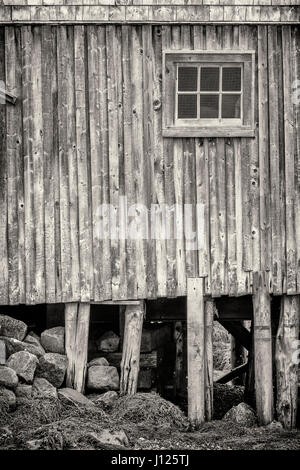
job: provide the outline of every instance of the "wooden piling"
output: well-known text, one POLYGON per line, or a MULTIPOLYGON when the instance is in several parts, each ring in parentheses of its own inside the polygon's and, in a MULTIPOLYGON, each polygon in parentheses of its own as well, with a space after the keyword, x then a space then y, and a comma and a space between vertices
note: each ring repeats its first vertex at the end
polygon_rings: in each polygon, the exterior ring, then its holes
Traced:
POLYGON ((65 348, 68 361, 66 383, 67 386, 73 388, 83 394, 85 387, 85 380, 87 365, 88 343, 89 329, 90 307, 90 303, 65 303, 65 348))
POLYGON ((125 313, 125 321, 123 343, 121 367, 121 373, 120 390, 121 394, 134 395, 137 390, 138 376, 139 372, 140 354, 141 341, 144 315, 144 304, 142 301, 139 305, 127 305, 125 313))
POLYGON ((276 404, 278 419, 286 429, 293 429, 296 425, 298 387, 298 378, 297 374, 298 368, 297 353, 299 334, 300 296, 291 296, 283 295, 281 303, 281 307, 280 318, 276 342, 276 365, 277 387, 277 404, 276 404))
POLYGON ((258 418, 260 425, 265 425, 271 422, 273 418, 273 394, 272 371, 272 351, 271 310, 268 277, 268 273, 264 272, 255 272, 253 275, 253 282, 254 334, 254 357, 255 379, 256 405, 258 418))
POLYGON ((204 286, 205 278, 187 278, 187 328, 188 372, 188 415, 191 425, 197 428, 205 421, 205 330, 204 286))
POLYGON ((214 302, 211 298, 205 302, 205 359, 206 365, 205 388, 205 398, 206 420, 210 422, 213 418, 213 326, 215 307, 214 302))

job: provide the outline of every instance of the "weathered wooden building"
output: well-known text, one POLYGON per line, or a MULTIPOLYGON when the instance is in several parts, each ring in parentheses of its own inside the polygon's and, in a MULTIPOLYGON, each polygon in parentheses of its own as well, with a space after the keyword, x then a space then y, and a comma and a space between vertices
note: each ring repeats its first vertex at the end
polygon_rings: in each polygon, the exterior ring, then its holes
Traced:
POLYGON ((65 303, 66 307, 66 334, 70 384, 82 390, 85 372, 90 303, 127 304, 124 338, 122 372, 122 390, 134 394, 138 370, 140 337, 145 300, 187 297, 188 365, 190 417, 196 424, 211 416, 212 368, 212 323, 215 313, 215 298, 230 303, 231 297, 253 296, 254 365, 256 382, 256 405, 261 423, 269 423, 273 417, 271 298, 282 296, 276 351, 277 375, 277 414, 286 427, 294 427, 297 398, 297 365, 292 357, 299 334, 300 258, 300 12, 297 0, 247 0, 187 1, 183 0, 83 1, 70 0, 14 1, 4 0, 0 10, 0 135, 0 305, 65 303), (155 237, 150 231, 153 207, 175 207, 168 235, 163 211, 156 214, 155 237), (136 216, 148 228, 142 237, 128 236, 128 226, 134 234, 140 231, 136 216), (111 204, 107 236, 103 236, 103 221, 111 204), (114 217, 123 221, 123 228, 111 229, 114 217))

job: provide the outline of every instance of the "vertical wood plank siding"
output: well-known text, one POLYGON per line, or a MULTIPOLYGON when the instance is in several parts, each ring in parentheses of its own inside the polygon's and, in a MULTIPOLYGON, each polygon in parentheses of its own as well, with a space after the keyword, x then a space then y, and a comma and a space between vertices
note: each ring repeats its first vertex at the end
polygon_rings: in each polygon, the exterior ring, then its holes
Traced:
MULTIPOLYGON (((205 277, 205 292, 214 296, 248 294, 252 289, 252 273, 258 270, 269 271, 270 293, 300 294, 300 110, 296 102, 295 81, 300 80, 299 53, 299 26, 128 25, 40 26, 9 26, 0 28, 0 79, 5 82, 8 91, 18 96, 16 104, 0 105, 0 304, 77 302, 182 296, 186 294, 186 277, 205 277), (162 52, 164 48, 179 49, 252 49, 256 50, 255 138, 162 138, 162 52), (107 238, 101 236, 101 204, 112 204, 114 216, 120 215, 119 197, 127 196, 127 207, 123 214, 133 235, 139 227, 132 224, 135 216, 145 220, 153 229, 150 211, 151 204, 175 205, 169 239, 162 238, 168 229, 163 212, 155 215, 155 230, 161 239, 135 240, 120 236, 107 238), (181 238, 188 220, 181 204, 199 205, 197 224, 195 206, 191 207, 193 224, 187 227, 199 241, 198 250, 188 250, 191 239, 181 238), (140 204, 128 210, 132 204, 140 204)), ((112 235, 113 226, 108 226, 108 232, 112 235)))

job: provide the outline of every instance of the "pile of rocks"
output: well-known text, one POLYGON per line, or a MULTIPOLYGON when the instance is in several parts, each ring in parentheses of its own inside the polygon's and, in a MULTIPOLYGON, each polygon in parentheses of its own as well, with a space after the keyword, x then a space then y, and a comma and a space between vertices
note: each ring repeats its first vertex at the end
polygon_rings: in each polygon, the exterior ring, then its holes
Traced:
MULTIPOLYGON (((116 399, 118 395, 115 391, 119 390, 119 376, 117 368, 110 365, 104 357, 95 358, 88 364, 87 379, 86 385, 91 394, 92 402, 71 389, 64 388, 67 365, 67 358, 65 354, 65 327, 56 327, 45 330, 40 337, 33 332, 28 332, 27 326, 23 321, 4 315, 0 315, 0 400, 5 401, 11 409, 15 408, 19 399, 32 397, 43 398, 49 398, 53 397, 87 404, 99 400, 106 404, 116 399), (102 395, 96 393, 101 391, 102 395)), ((116 351, 119 345, 119 337, 112 332, 107 332, 97 340, 98 350, 104 353, 116 351)))
POLYGON ((24 322, 5 315, 0 315, 0 397, 5 398, 11 408, 15 408, 18 398, 27 397, 57 397, 57 389, 63 385, 67 367, 67 359, 64 353, 65 351, 64 339, 65 333, 63 327, 57 327, 46 330, 42 333, 41 337, 32 332, 27 332, 27 326, 24 322))

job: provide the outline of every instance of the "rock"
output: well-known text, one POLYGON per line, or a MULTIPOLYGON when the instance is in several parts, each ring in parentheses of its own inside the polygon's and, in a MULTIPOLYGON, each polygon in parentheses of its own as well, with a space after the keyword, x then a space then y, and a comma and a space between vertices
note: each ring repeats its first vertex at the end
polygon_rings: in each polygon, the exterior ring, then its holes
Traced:
POLYGON ((7 355, 8 357, 15 353, 15 352, 22 351, 27 351, 39 358, 41 356, 45 354, 45 352, 41 345, 20 341, 16 339, 12 338, 0 337, 0 340, 2 340, 5 342, 7 355))
POLYGON ((105 333, 96 341, 96 343, 99 351, 108 352, 114 352, 118 350, 119 344, 120 339, 118 335, 116 335, 113 331, 109 331, 105 333))
MULTIPOLYGON (((38 347, 42 347, 41 344, 39 336, 34 333, 35 332, 31 332, 25 337, 24 342, 35 345, 38 347)), ((43 350, 45 354, 45 350, 43 348, 43 350)))
POLYGON ((36 376, 38 377, 47 379, 51 384, 57 388, 61 386, 64 380, 65 375, 67 366, 67 356, 55 353, 47 353, 40 358, 38 366, 36 372, 36 376))
POLYGON ((88 437, 96 443, 99 447, 103 447, 104 449, 123 448, 129 446, 129 442, 127 436, 123 430, 115 431, 111 431, 108 429, 104 429, 98 433, 94 432, 88 433, 88 437))
POLYGON ((12 369, 6 366, 0 366, 0 386, 2 386, 10 389, 14 389, 17 387, 18 383, 18 377, 15 371, 12 369))
POLYGON ((0 402, 3 402, 7 404, 10 410, 14 410, 16 407, 16 397, 14 392, 13 391, 3 387, 0 387, 0 402))
POLYGON ((15 390, 15 394, 17 398, 25 398, 30 399, 32 395, 32 385, 26 384, 21 384, 19 383, 15 390))
POLYGON ((41 335, 41 343, 45 350, 48 352, 63 354, 65 354, 65 328, 60 326, 56 327, 45 330, 41 335))
POLYGON ((69 403, 82 405, 94 407, 94 405, 92 401, 87 398, 87 397, 75 390, 70 388, 63 388, 58 390, 58 396, 62 402, 67 404, 69 403))
POLYGON ((273 420, 275 421, 273 421, 269 424, 266 426, 265 426, 266 428, 271 430, 274 431, 280 431, 284 429, 281 423, 277 421, 273 420))
POLYGON ((119 376, 116 367, 110 366, 92 366, 88 368, 87 377, 87 387, 92 390, 101 390, 105 391, 112 390, 119 390, 119 376))
POLYGON ((0 340, 0 365, 5 365, 6 363, 6 346, 4 341, 2 340, 0 340))
POLYGON ((99 395, 99 394, 92 396, 94 397, 89 397, 92 402, 97 405, 98 404, 102 404, 106 406, 110 406, 118 399, 118 395, 117 392, 111 390, 104 393, 99 395))
POLYGON ((36 377, 34 380, 32 388, 32 396, 35 398, 41 397, 46 398, 57 398, 57 391, 55 387, 47 380, 44 378, 40 378, 36 377))
POLYGON ((243 402, 233 407, 227 412, 223 418, 224 421, 228 421, 248 427, 254 426, 258 423, 257 422, 256 416, 254 410, 247 404, 243 402))
POLYGON ((109 363, 106 358, 102 357, 92 359, 88 364, 88 367, 95 366, 93 365, 104 366, 109 366, 109 363))
POLYGON ((7 362, 7 366, 14 370, 17 374, 17 375, 28 383, 33 383, 34 374, 38 363, 38 360, 36 356, 32 354, 27 351, 20 351, 15 353, 10 356, 7 362))
POLYGON ((8 316, 6 315, 0 315, 0 335, 3 336, 18 339, 16 340, 22 341, 25 337, 27 330, 27 326, 24 322, 8 316))

